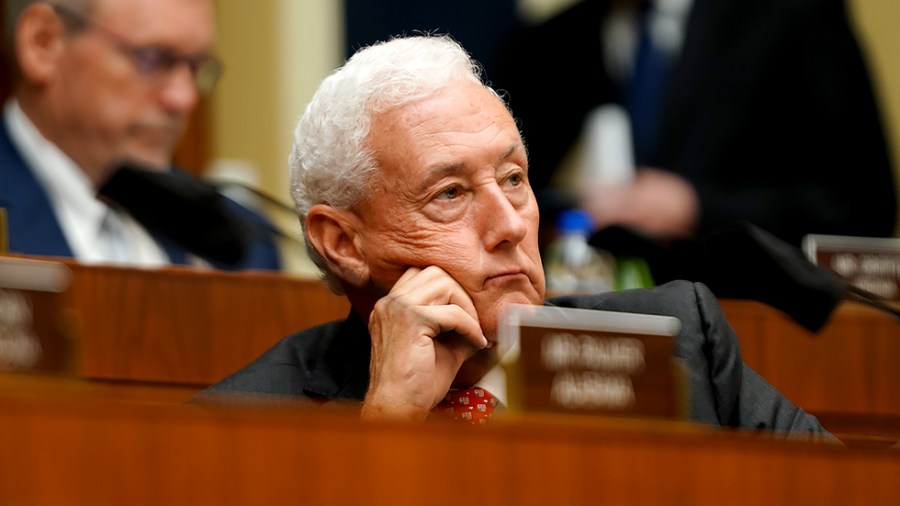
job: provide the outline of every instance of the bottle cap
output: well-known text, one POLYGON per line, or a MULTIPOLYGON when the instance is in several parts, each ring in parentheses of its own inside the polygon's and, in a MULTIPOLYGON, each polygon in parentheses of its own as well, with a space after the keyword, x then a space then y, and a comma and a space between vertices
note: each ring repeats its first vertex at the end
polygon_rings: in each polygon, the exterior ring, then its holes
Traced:
POLYGON ((586 234, 590 234, 593 228, 593 222, 592 218, 588 212, 580 209, 570 209, 559 214, 558 221, 558 229, 560 233, 575 232, 581 232, 586 234))

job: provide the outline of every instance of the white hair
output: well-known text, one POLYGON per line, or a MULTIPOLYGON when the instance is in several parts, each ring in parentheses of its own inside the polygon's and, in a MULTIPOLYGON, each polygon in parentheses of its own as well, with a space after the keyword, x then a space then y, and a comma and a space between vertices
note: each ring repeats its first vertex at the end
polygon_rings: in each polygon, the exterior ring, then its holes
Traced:
POLYGON ((425 35, 397 38, 361 49, 322 82, 295 128, 293 148, 288 160, 291 176, 291 190, 310 256, 322 272, 332 290, 341 294, 340 281, 328 271, 323 260, 309 242, 306 222, 309 209, 316 204, 325 204, 335 208, 348 209, 359 203, 373 184, 378 169, 374 155, 367 143, 372 116, 402 105, 429 97, 454 82, 474 81, 494 93, 482 80, 480 67, 457 42, 446 36, 425 35))

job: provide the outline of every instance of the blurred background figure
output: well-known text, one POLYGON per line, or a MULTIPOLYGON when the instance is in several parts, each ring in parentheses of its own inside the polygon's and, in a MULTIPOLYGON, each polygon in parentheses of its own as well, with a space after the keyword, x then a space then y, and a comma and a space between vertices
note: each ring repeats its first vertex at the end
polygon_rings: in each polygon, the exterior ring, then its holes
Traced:
POLYGON ((571 206, 589 209, 599 230, 615 225, 636 233, 639 238, 664 241, 697 237, 738 222, 751 223, 796 246, 807 233, 889 237, 894 231, 897 207, 890 156, 865 62, 848 22, 843 0, 584 0, 543 23, 520 31, 505 47, 495 85, 507 91, 531 154, 530 178, 542 206, 542 225, 554 225, 554 213, 571 206))
POLYGON ((8 213, 10 250, 19 253, 74 257, 83 261, 151 265, 195 263, 230 269, 256 268, 277 269, 280 263, 265 219, 217 193, 215 189, 170 166, 172 153, 202 95, 212 92, 222 68, 212 53, 215 30, 212 0, 57 0, 53 2, 5 0, 7 58, 14 63, 12 96, 5 106, 0 131, 0 204, 8 213))

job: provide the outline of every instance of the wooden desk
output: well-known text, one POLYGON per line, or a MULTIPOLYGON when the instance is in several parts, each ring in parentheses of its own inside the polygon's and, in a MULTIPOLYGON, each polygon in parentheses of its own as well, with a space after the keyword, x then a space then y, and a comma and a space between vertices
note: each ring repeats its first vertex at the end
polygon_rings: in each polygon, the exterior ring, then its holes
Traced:
POLYGON ((838 307, 824 328, 816 334, 807 331, 776 310, 757 302, 726 300, 721 305, 740 338, 744 360, 790 399, 807 410, 817 415, 826 427, 837 433, 882 434, 900 438, 900 355, 900 320, 866 306, 847 302, 838 307))
MULTIPOLYGON (((145 269, 85 265, 69 261, 44 262, 62 266, 71 274, 67 289, 58 294, 29 294, 42 298, 40 308, 47 308, 46 314, 35 315, 35 327, 42 323, 46 333, 60 328, 62 337, 57 343, 68 348, 63 371, 76 377, 118 381, 182 384, 203 387, 219 380, 247 364, 283 337, 293 332, 316 324, 346 316, 350 307, 345 298, 334 296, 320 280, 301 279, 265 271, 234 273, 174 267, 145 269), (56 327, 47 329, 46 320, 53 320, 56 327)), ((23 268, 40 260, 0 256, 0 262, 23 268)))
POLYGON ((145 382, 129 382, 87 379, 32 373, 0 372, 0 392, 14 393, 18 396, 38 398, 48 402, 69 401, 102 401, 150 404, 181 405, 199 391, 199 387, 145 382))
POLYGON ((57 389, 52 385, 34 386, 26 391, 6 389, 0 384, 0 503, 21 506, 56 504, 76 505, 317 504, 459 504, 457 493, 471 493, 480 504, 800 504, 896 504, 900 497, 900 451, 848 448, 672 423, 552 416, 509 416, 483 429, 435 422, 417 426, 359 423, 355 416, 338 411, 271 409, 210 409, 103 400, 43 398, 40 388, 57 389))
MULTIPOLYGON (((84 265, 64 262, 72 277, 70 287, 58 296, 57 310, 75 350, 69 372, 77 377, 113 381, 177 384, 201 388, 246 365, 285 335, 316 324, 344 317, 350 309, 345 299, 331 294, 322 282, 263 272, 228 273, 177 268, 147 270, 84 265)), ((758 302, 725 300, 721 304, 740 337, 745 361, 796 403, 820 416, 879 416, 889 427, 900 415, 900 320, 850 302, 840 307, 822 331, 812 335, 779 312, 758 302)), ((34 260, 5 258, 5 262, 28 262, 34 260)))

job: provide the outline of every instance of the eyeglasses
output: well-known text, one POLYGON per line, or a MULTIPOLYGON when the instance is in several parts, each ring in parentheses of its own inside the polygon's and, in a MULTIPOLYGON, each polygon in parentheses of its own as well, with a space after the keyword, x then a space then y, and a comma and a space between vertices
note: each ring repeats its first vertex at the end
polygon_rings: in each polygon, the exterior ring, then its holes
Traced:
POLYGON ((50 4, 70 30, 75 31, 85 30, 89 27, 93 27, 115 44, 119 50, 131 60, 138 74, 150 79, 159 79, 169 74, 182 64, 187 64, 192 74, 195 86, 199 94, 206 96, 212 92, 222 72, 222 63, 210 54, 187 55, 168 47, 157 45, 138 45, 130 43, 126 39, 96 22, 85 15, 65 6, 54 4, 50 4))

